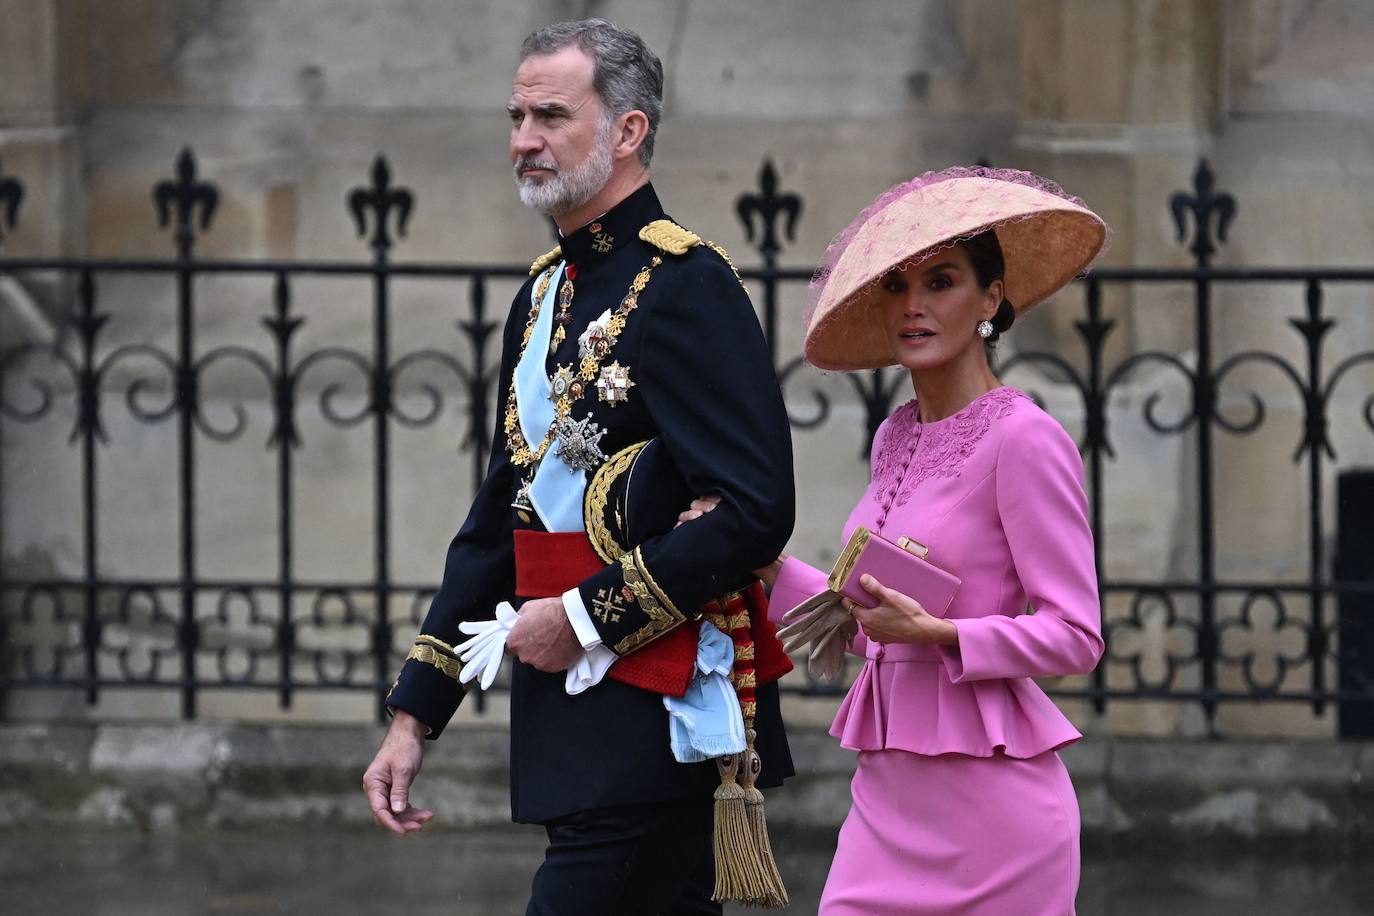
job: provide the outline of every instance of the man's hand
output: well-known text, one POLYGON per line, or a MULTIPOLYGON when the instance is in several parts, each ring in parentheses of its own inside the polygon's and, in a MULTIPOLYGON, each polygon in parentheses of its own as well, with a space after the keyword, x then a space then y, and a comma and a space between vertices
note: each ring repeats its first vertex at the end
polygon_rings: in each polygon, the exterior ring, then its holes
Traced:
POLYGON ((584 651, 574 632, 560 597, 530 600, 519 609, 519 618, 511 630, 506 643, 507 651, 538 670, 551 673, 565 671, 583 657, 584 651))
POLYGON ((413 716, 396 709, 392 723, 375 758, 363 776, 363 787, 377 824, 402 837, 419 830, 433 817, 433 811, 413 808, 409 803, 409 789, 421 767, 426 726, 413 716))

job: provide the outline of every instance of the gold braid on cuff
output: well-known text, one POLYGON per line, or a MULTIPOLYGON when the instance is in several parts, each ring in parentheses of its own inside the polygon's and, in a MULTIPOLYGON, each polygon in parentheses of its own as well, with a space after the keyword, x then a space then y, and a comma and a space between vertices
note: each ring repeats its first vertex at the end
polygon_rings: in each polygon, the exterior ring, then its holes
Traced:
POLYGON ((645 565, 640 549, 636 548, 631 553, 623 555, 619 559, 625 584, 630 588, 640 606, 649 618, 649 622, 617 643, 613 650, 619 655, 624 655, 657 638, 685 621, 685 617, 659 587, 645 565))
POLYGON ((425 634, 420 634, 415 641, 416 645, 425 644, 430 646, 439 652, 452 658, 457 658, 457 653, 453 646, 436 637, 425 634))
POLYGON ((459 677, 462 665, 447 644, 432 637, 420 636, 416 641, 407 656, 407 660, 413 660, 433 666, 446 676, 461 684, 459 677), (448 649, 438 648, 435 643, 448 649))

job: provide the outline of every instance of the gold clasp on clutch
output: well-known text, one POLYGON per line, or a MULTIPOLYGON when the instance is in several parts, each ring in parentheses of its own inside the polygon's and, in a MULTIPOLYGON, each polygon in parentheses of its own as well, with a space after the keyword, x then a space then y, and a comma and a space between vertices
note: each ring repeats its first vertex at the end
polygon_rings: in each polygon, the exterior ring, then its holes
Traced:
POLYGON ((828 578, 828 589, 839 594, 852 572, 863 549, 872 535, 868 528, 857 525, 848 542, 842 551, 833 568, 828 578))
POLYGON ((897 546, 924 560, 928 558, 929 548, 915 540, 905 536, 900 536, 897 542, 897 546))

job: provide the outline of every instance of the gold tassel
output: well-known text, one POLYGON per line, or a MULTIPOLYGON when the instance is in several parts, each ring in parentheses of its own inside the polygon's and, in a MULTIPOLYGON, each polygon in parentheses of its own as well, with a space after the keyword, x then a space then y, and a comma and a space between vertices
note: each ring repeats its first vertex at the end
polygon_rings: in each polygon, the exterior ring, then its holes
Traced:
POLYGON ((789 896, 777 866, 770 842, 764 808, 764 795, 754 784, 761 769, 761 761, 754 747, 756 732, 751 726, 746 732, 747 740, 743 776, 745 798, 744 802, 751 845, 758 863, 758 883, 754 890, 752 904, 767 909, 781 909, 789 904, 789 896))
MULTIPOLYGON (((707 620, 730 635, 735 645, 735 668, 732 680, 739 698, 745 727, 746 747, 742 754, 725 756, 716 760, 722 783, 715 793, 715 849, 716 883, 712 900, 775 909, 786 907, 789 899, 771 850, 763 808, 763 794, 754 784, 761 770, 761 761, 755 749, 756 733, 754 728, 755 680, 749 613, 732 606, 728 620, 723 612, 707 613, 707 620)), ((743 599, 737 595, 734 600, 741 608, 743 599)))
POLYGON ((748 819, 746 811, 746 790, 736 779, 740 763, 738 755, 728 755, 716 761, 722 783, 714 792, 714 849, 716 882, 713 897, 716 901, 733 900, 744 901, 751 885, 749 862, 752 857, 748 819))

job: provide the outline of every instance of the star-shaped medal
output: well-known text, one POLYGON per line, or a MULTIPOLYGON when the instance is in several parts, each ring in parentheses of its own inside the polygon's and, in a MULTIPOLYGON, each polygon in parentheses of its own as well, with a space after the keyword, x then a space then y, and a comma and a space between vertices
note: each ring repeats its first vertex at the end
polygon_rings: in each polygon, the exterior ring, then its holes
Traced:
POLYGON ((590 415, 576 422, 570 417, 565 417, 558 421, 555 428, 558 456, 568 467, 593 472, 606 461, 606 456, 599 446, 599 442, 606 432, 593 422, 590 415))
POLYGON ((601 369, 596 384, 599 400, 614 406, 627 401, 629 389, 636 386, 629 376, 629 367, 622 367, 617 361, 601 369))

